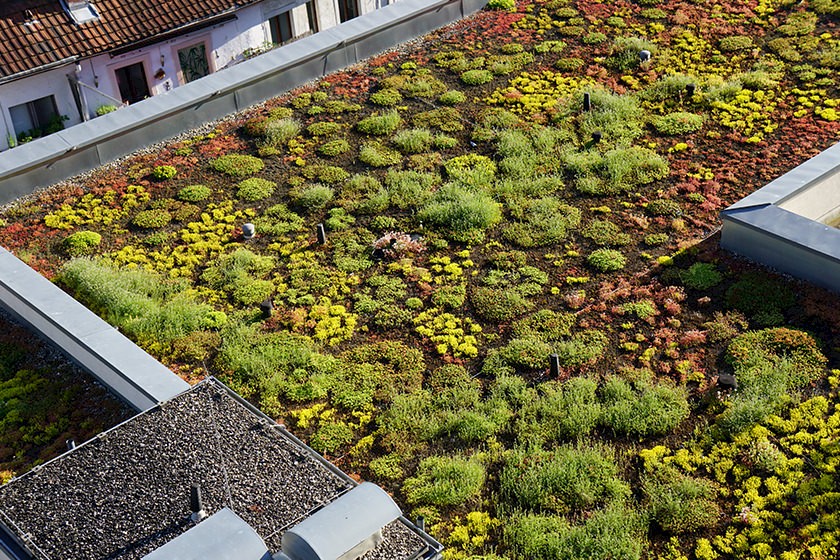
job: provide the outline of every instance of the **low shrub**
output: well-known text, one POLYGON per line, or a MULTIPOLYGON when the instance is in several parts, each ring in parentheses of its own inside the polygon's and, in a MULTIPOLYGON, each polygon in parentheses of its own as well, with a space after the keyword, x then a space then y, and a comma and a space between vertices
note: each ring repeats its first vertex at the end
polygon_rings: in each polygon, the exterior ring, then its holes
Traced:
POLYGON ((565 72, 578 72, 585 62, 581 59, 576 57, 570 57, 568 58, 562 58, 557 60, 554 65, 558 70, 565 72))
POLYGON ((476 460, 459 457, 431 456, 422 460, 413 476, 405 480, 402 489, 408 503, 412 505, 427 505, 448 506, 461 505, 465 502, 479 495, 484 484, 486 474, 484 466, 476 460))
POLYGON ((551 346, 547 343, 538 337, 532 335, 524 337, 512 339, 505 345, 497 350, 494 354, 493 360, 501 360, 505 365, 514 367, 517 371, 528 370, 542 370, 546 369, 548 356, 551 352, 551 346))
POLYGON ((440 286, 432 293, 432 302, 435 306, 447 309, 460 309, 464 304, 467 294, 466 286, 461 284, 451 286, 440 286))
POLYGON ((673 200, 661 198, 659 198, 649 202, 645 207, 646 212, 653 216, 665 216, 674 217, 682 215, 682 209, 679 203, 673 200))
POLYGON ((643 239, 643 242, 648 246, 652 247, 661 245, 668 242, 670 238, 669 234, 663 233, 655 233, 646 235, 643 239))
POLYGON ((92 254, 101 243, 101 235, 95 231, 78 231, 65 237, 62 243, 62 248, 65 253, 71 257, 78 257, 92 254))
POLYGON ((152 177, 156 180, 166 180, 174 178, 178 173, 177 169, 173 166, 169 165, 164 165, 160 166, 156 166, 152 172, 152 177))
POLYGON ((574 334, 570 339, 557 342, 554 347, 554 351, 558 356, 561 365, 565 367, 579 367, 593 363, 603 356, 608 340, 607 336, 603 333, 597 330, 586 330, 574 334))
POLYGON ((381 114, 374 114, 357 122, 356 127, 358 131, 365 134, 381 136, 390 134, 396 131, 402 123, 402 119, 397 111, 391 111, 381 114))
POLYGON ((355 222, 355 218, 342 208, 331 208, 328 212, 328 216, 324 223, 326 228, 331 231, 340 231, 348 229, 355 222))
POLYGON ((440 108, 416 113, 411 120, 414 126, 420 128, 432 128, 440 130, 442 132, 457 132, 464 129, 461 113, 457 109, 450 107, 442 107, 440 108))
POLYGON ((598 32, 591 32, 583 37, 582 41, 586 44, 594 45, 603 43, 607 41, 607 37, 604 33, 598 32))
POLYGON ((172 219, 172 215, 165 209, 149 209, 138 213, 133 219, 132 222, 135 226, 146 229, 156 229, 164 227, 170 223, 172 219))
POLYGON ((521 337, 531 335, 535 335, 547 341, 553 341, 570 335, 576 320, 575 315, 571 313, 562 312, 558 312, 548 309, 541 309, 529 317, 518 320, 512 324, 512 332, 515 337, 521 337))
POLYGON ((341 167, 329 165, 313 165, 303 168, 302 173, 306 178, 328 184, 337 184, 345 182, 351 175, 341 167))
POLYGON ((313 449, 321 453, 335 453, 352 442, 354 437, 353 429, 345 422, 341 421, 328 421, 320 424, 310 439, 310 443, 313 449))
POLYGON ((264 168, 264 162, 259 158, 254 156, 239 154, 226 154, 210 161, 210 166, 217 171, 233 177, 238 177, 255 174, 264 168))
POLYGON ((547 40, 537 43, 534 47, 534 52, 542 54, 547 53, 559 53, 566 48, 567 44, 563 41, 551 40, 547 40))
POLYGON ((115 105, 111 104, 106 104, 98 107, 95 112, 97 116, 101 116, 115 111, 119 108, 115 105))
POLYGON ((270 207, 261 215, 255 219, 255 225, 257 230, 261 233, 277 236, 281 236, 300 231, 304 228, 305 221, 297 214, 288 209, 285 204, 278 204, 270 207))
POLYGON ((186 186, 179 190, 177 197, 179 200, 187 202, 199 202, 208 199, 212 194, 212 189, 204 185, 192 185, 186 186))
POLYGON ((565 239, 570 231, 580 225, 581 213, 578 208, 571 206, 552 196, 545 196, 537 199, 526 199, 514 207, 510 207, 511 216, 515 221, 511 220, 505 226, 502 232, 503 239, 520 247, 526 248, 543 246, 557 243, 565 239))
POLYGON ((221 256, 210 264, 200 276, 211 288, 219 290, 225 293, 234 301, 241 305, 251 306, 259 303, 270 297, 275 290, 273 283, 266 279, 275 266, 275 260, 271 257, 261 256, 241 247, 232 253, 221 256))
POLYGON ((251 202, 262 200, 271 196, 274 192, 276 187, 276 183, 260 178, 250 178, 244 180, 237 185, 237 195, 240 199, 251 202))
POLYGON ((612 249, 603 248, 593 251, 587 258, 587 263, 593 268, 601 272, 612 272, 620 270, 624 268, 626 264, 626 259, 620 251, 612 249))

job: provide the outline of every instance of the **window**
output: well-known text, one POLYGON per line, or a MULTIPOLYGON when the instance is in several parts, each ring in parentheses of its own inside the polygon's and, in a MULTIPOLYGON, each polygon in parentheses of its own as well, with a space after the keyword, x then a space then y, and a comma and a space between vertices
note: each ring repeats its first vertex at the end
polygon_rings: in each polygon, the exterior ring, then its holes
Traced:
POLYGON ((123 101, 131 104, 142 100, 151 96, 142 61, 131 65, 116 69, 115 72, 120 95, 123 101))
POLYGON ((359 12, 357 0, 338 0, 339 16, 340 20, 342 23, 359 16, 359 12))
POLYGON ((271 36, 271 42, 275 44, 284 44, 294 38, 292 31, 291 13, 288 11, 272 17, 268 20, 271 36))
POLYGON ((21 142, 26 141, 32 138, 46 135, 63 129, 63 119, 59 116, 54 96, 50 95, 22 104, 10 107, 9 111, 15 133, 21 142))
POLYGON ((181 78, 183 83, 188 83, 203 77, 210 73, 210 69, 207 57, 205 42, 201 42, 179 49, 177 52, 179 65, 181 73, 181 78))
POLYGON ((306 5, 309 28, 312 33, 316 33, 318 30, 317 16, 315 4, 315 0, 310 0, 306 5))

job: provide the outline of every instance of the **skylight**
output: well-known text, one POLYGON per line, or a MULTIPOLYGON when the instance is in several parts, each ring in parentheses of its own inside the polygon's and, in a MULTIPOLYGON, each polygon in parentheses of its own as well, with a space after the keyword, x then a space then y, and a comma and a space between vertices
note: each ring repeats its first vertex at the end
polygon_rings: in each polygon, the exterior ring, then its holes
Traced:
POLYGON ((79 25, 99 19, 99 15, 96 9, 90 1, 84 0, 80 1, 68 0, 62 0, 62 3, 68 13, 76 24, 79 25))

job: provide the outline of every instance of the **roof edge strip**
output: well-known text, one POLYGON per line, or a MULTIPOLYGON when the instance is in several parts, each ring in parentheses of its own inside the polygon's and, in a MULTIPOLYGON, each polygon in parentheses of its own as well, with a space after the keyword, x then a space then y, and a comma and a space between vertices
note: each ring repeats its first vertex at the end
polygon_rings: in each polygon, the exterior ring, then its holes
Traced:
POLYGON ((235 12, 240 8, 234 7, 214 15, 198 20, 187 23, 165 31, 154 36, 140 39, 102 52, 109 54, 112 58, 128 52, 166 40, 174 36, 188 32, 200 30, 209 26, 227 22, 238 18, 235 12))

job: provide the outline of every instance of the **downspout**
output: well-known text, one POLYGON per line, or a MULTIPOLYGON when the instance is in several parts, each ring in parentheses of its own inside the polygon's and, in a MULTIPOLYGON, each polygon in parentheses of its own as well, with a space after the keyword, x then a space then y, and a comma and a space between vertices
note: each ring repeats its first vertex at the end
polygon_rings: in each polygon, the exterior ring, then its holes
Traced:
POLYGON ((79 77, 81 73, 81 66, 77 63, 74 72, 66 75, 70 84, 71 89, 78 111, 83 122, 89 121, 90 119, 89 109, 85 93, 80 85, 79 77))

